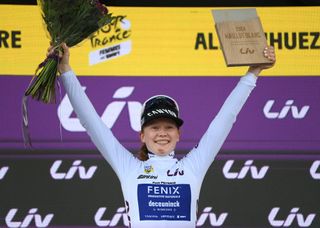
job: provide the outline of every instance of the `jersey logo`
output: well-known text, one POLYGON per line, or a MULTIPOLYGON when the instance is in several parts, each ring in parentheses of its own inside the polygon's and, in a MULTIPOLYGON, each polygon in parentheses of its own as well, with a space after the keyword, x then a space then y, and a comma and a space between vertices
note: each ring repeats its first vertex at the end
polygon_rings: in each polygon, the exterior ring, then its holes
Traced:
POLYGON ((167 170, 167 176, 183 176, 184 174, 184 170, 179 170, 179 168, 177 168, 173 173, 171 170, 167 170))
POLYGON ((137 179, 157 179, 158 177, 159 176, 149 175, 142 174, 138 176, 137 179))
POLYGON ((191 203, 191 189, 189 184, 165 184, 167 185, 159 184, 138 184, 138 200, 139 212, 140 220, 161 220, 184 221, 190 221, 191 203))
POLYGON ((153 166, 151 165, 145 165, 144 167, 144 171, 147 175, 148 174, 154 171, 153 166))

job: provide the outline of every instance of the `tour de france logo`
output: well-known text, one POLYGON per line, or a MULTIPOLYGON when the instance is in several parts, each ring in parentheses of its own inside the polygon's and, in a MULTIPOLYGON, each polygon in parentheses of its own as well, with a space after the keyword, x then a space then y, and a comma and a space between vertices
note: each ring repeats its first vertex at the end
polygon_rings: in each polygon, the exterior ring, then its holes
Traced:
POLYGON ((131 53, 132 46, 131 37, 131 22, 124 16, 115 16, 112 21, 90 36, 90 40, 91 48, 95 50, 89 53, 89 65, 93 65, 97 64, 127 55, 131 53))
POLYGON ((144 167, 144 171, 147 175, 148 174, 154 171, 152 165, 147 165, 145 166, 144 167))

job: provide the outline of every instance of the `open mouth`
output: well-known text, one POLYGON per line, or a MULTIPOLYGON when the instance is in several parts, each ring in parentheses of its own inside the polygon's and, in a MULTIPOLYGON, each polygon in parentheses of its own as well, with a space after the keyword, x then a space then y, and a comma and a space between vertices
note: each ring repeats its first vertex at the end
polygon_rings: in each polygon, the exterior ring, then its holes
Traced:
POLYGON ((169 143, 171 141, 167 140, 156 140, 155 143, 159 145, 165 145, 169 143))

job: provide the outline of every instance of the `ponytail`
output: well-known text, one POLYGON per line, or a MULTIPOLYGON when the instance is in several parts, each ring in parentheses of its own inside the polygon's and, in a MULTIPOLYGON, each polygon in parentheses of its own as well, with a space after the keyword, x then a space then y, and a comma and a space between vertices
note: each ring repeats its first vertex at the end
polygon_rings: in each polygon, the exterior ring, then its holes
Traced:
POLYGON ((137 156, 139 160, 144 161, 148 160, 149 159, 148 154, 148 150, 145 143, 143 143, 139 151, 138 150, 138 154, 137 156))

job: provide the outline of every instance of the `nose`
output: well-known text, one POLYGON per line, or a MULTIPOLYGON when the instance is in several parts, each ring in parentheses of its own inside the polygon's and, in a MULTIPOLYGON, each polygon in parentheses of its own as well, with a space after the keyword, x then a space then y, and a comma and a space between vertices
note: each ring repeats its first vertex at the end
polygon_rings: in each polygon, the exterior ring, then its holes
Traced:
POLYGON ((158 134, 158 135, 162 137, 167 136, 167 132, 165 128, 160 128, 158 134))

